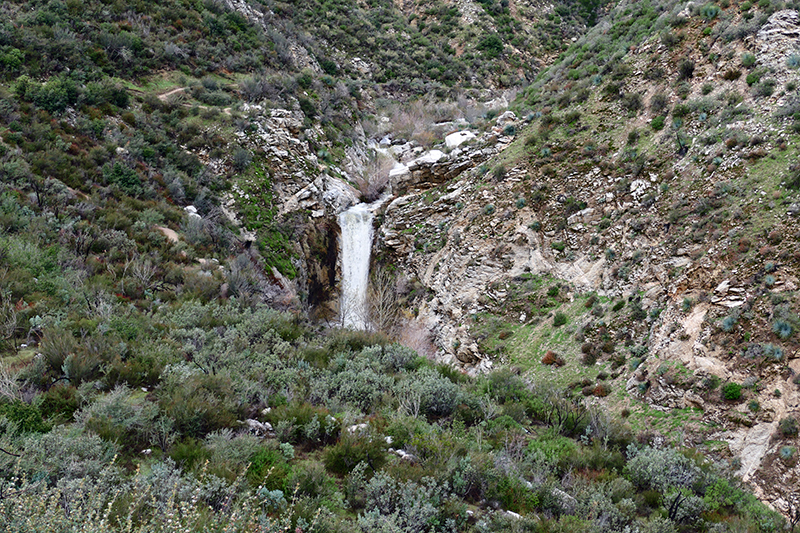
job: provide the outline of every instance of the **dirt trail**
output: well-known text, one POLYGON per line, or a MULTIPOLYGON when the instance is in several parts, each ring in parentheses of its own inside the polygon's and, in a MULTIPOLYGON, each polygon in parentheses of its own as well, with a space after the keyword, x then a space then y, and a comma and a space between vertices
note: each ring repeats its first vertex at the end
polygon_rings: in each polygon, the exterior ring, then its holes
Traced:
POLYGON ((166 101, 168 97, 174 94, 180 93, 185 91, 188 88, 184 87, 179 87, 162 94, 158 96, 159 100, 164 101, 166 101))
MULTIPOLYGON (((189 87, 179 87, 165 93, 158 95, 159 100, 166 102, 169 96, 176 94, 185 92, 189 87)), ((222 108, 222 112, 228 115, 231 115, 231 107, 222 108)), ((210 109, 210 107, 202 105, 196 106, 201 109, 210 109)), ((193 107, 193 105, 188 103, 184 103, 183 106, 186 107, 193 107)))

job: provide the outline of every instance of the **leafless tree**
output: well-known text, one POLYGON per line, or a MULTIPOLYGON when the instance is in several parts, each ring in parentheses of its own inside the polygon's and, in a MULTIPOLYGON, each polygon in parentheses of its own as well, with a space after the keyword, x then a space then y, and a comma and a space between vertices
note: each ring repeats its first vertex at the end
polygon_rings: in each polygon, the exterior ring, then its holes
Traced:
POLYGON ((348 169, 352 176, 358 189, 361 193, 364 200, 370 202, 378 199, 388 184, 389 182, 389 172, 394 167, 394 162, 392 158, 381 153, 373 152, 365 162, 359 166, 353 165, 348 169))
POLYGON ((19 385, 14 374, 5 363, 0 362, 0 397, 4 398, 11 401, 21 399, 22 396, 20 390, 19 385))
POLYGON ((2 292, 0 295, 0 334, 3 340, 10 342, 10 343, 16 351, 15 335, 17 328, 17 312, 15 304, 12 300, 10 292, 2 292))
POLYGON ((368 293, 368 305, 370 321, 377 330, 389 334, 395 333, 398 325, 399 309, 399 300, 394 277, 384 267, 378 267, 372 272, 368 293))
POLYGON ((145 290, 152 288, 152 281, 156 273, 157 267, 155 263, 146 257, 140 257, 133 261, 131 269, 131 275, 141 286, 145 290))

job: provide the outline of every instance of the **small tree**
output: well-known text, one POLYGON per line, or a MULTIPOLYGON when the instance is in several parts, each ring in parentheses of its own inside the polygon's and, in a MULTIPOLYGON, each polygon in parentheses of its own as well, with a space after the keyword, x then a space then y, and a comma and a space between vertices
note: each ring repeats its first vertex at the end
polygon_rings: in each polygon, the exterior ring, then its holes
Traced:
POLYGON ((370 319, 374 327, 379 331, 390 334, 397 328, 399 315, 399 305, 397 289, 394 277, 385 268, 379 267, 373 271, 371 278, 367 296, 370 319))

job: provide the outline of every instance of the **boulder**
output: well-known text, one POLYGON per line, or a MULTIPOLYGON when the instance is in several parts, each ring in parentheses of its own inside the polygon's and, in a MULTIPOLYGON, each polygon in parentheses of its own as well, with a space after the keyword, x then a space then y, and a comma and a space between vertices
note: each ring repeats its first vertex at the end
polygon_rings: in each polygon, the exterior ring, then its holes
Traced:
POLYGON ((452 133, 446 136, 445 141, 446 145, 448 149, 452 149, 457 147, 463 143, 476 137, 474 133, 465 130, 458 132, 452 133))

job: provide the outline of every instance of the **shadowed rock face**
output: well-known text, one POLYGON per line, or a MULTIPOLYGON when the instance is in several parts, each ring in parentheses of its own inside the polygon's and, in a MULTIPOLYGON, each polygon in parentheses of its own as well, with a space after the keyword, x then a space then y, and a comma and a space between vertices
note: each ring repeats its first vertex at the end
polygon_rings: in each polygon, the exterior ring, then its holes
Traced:
POLYGON ((307 275, 308 285, 308 305, 311 317, 320 320, 333 317, 335 311, 331 304, 336 295, 336 289, 338 250, 337 242, 340 230, 335 220, 329 219, 324 219, 316 224, 309 226, 305 236, 304 256, 308 269, 307 275))

